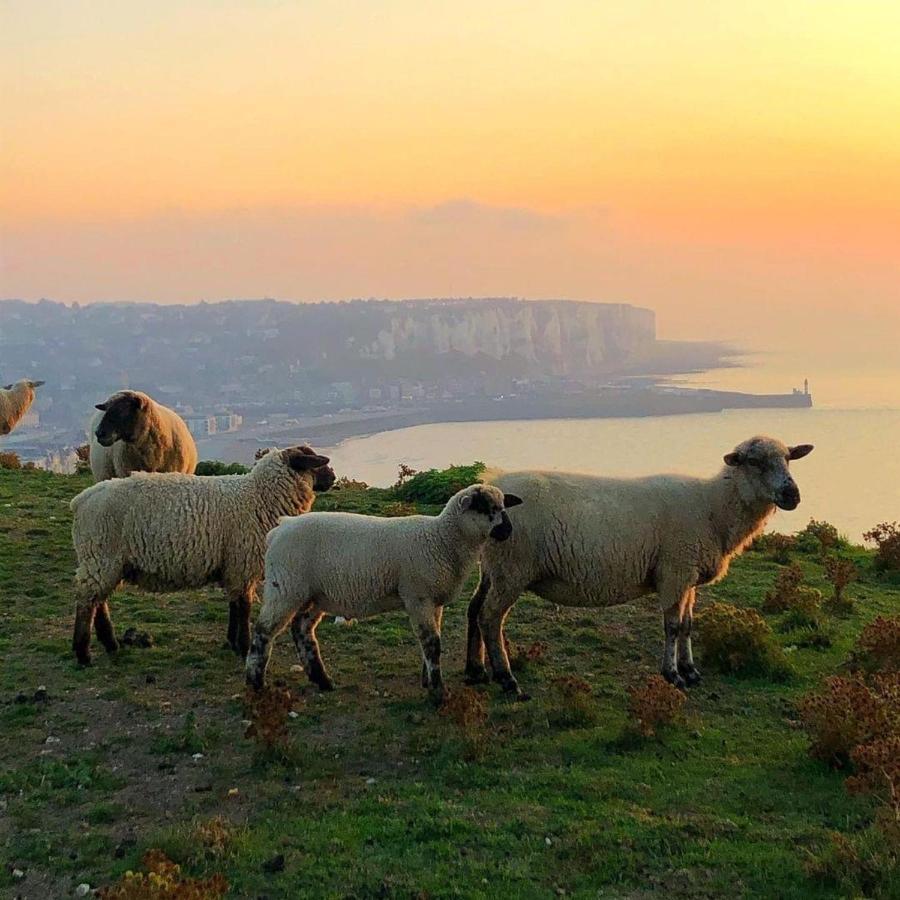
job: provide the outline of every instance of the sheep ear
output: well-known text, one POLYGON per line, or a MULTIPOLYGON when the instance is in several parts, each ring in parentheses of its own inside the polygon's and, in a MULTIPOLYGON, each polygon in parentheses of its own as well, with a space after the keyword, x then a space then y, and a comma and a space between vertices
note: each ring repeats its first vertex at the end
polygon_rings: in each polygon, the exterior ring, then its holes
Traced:
POLYGON ((504 508, 508 509, 522 504, 523 502, 522 498, 514 494, 504 493, 504 508))
POLYGON ((317 469, 327 465, 331 459, 327 457, 316 454, 311 455, 303 453, 295 448, 289 448, 281 452, 282 458, 290 467, 296 471, 307 471, 317 469))
POLYGON ((15 386, 11 383, 4 386, 5 391, 6 390, 10 390, 15 386))
POLYGON ((815 445, 807 444, 801 444, 789 448, 788 458, 791 460, 796 460, 804 457, 813 451, 815 445))
POLYGON ((31 380, 30 385, 33 389, 42 386, 46 383, 44 380, 39 380, 37 381, 32 381, 31 380))
POLYGON ((724 457, 724 461, 728 466, 735 467, 740 466, 743 461, 743 455, 736 451, 726 454, 724 457))
POLYGON ((472 505, 473 499, 473 494, 467 494, 460 498, 459 503, 460 509, 464 511, 469 509, 472 505))
POLYGON ((100 411, 106 411, 108 408, 108 403, 104 402, 105 403, 100 403, 95 405, 95 408, 100 411))

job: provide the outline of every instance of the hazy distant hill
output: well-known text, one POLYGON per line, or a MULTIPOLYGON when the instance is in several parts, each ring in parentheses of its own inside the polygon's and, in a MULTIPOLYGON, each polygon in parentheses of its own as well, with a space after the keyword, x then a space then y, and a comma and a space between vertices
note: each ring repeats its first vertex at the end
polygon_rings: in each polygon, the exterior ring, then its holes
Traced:
POLYGON ((294 304, 270 300, 236 301, 179 306, 128 303, 67 306, 61 303, 6 301, 0 304, 0 380, 31 376, 48 380, 43 412, 61 422, 114 389, 129 385, 158 394, 164 401, 198 407, 254 405, 262 399, 284 402, 321 402, 324 391, 350 384, 356 392, 393 379, 442 381, 464 378, 594 378, 627 372, 642 373, 699 369, 715 361, 719 349, 703 345, 657 343, 652 310, 627 305, 552 300, 527 302, 511 298, 484 298, 294 304))

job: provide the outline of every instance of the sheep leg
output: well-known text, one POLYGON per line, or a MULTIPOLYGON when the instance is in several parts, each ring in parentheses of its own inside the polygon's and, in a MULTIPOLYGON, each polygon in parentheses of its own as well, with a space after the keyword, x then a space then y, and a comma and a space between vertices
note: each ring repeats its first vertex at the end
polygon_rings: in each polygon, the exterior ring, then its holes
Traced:
POLYGON ((485 667, 485 646, 479 623, 479 616, 491 584, 490 577, 482 567, 480 581, 470 601, 468 609, 467 642, 467 657, 464 678, 466 684, 486 683, 490 681, 490 677, 485 667))
POLYGON ((420 642, 428 690, 432 701, 439 705, 447 699, 447 692, 443 682, 441 667, 441 641, 440 628, 441 616, 436 606, 432 601, 415 598, 404 598, 404 604, 407 610, 412 627, 420 642))
POLYGON ((94 596, 77 602, 73 638, 73 647, 78 663, 83 666, 88 666, 92 664, 90 649, 91 636, 98 605, 94 596))
POLYGON ((229 617, 227 637, 227 644, 237 653, 238 607, 237 600, 229 600, 229 617))
POLYGON ((255 631, 246 660, 246 683, 257 690, 261 690, 265 683, 266 671, 270 660, 273 640, 287 628, 297 613, 297 606, 292 603, 286 604, 280 603, 276 601, 265 601, 256 623, 255 631))
POLYGON ((244 586, 236 587, 228 589, 229 607, 228 641, 230 647, 236 654, 245 659, 249 650, 250 642, 250 618, 253 596, 252 590, 244 586))
POLYGON ((325 667, 320 654, 319 646, 316 636, 316 629, 325 614, 314 605, 296 615, 291 625, 292 635, 298 655, 306 670, 310 681, 323 691, 330 691, 334 689, 334 685, 325 667))
MULTIPOLYGON (((427 663, 423 654, 423 659, 421 677, 421 681, 422 687, 426 690, 430 688, 430 676, 427 663)), ((443 606, 435 606, 434 621, 436 631, 440 636, 442 628, 443 606)))
POLYGON ((95 613, 94 626, 97 637, 101 642, 108 653, 116 652, 119 648, 119 644, 116 638, 113 624, 110 617, 109 606, 107 602, 102 602, 95 605, 95 613))
POLYGON ((503 628, 506 619, 511 608, 517 600, 520 591, 505 586, 503 592, 498 591, 496 581, 489 587, 485 602, 479 614, 479 627, 486 646, 487 654, 491 664, 493 680, 499 684, 505 692, 514 695, 520 700, 529 700, 529 696, 521 691, 517 681, 511 671, 503 628))
POLYGON ((686 602, 683 606, 681 618, 677 646, 677 663, 678 671, 688 687, 696 685, 701 679, 701 674, 694 662, 692 654, 691 636, 692 626, 692 614, 694 605, 696 601, 696 589, 692 589, 689 593, 686 602))

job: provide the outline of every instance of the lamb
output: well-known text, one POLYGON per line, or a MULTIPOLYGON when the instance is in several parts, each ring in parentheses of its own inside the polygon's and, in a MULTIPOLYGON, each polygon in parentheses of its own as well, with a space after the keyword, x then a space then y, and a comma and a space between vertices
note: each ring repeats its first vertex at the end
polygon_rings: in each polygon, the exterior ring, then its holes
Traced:
POLYGON ((125 390, 113 394, 104 402, 96 405, 97 411, 90 425, 90 464, 93 475, 97 481, 113 478, 124 478, 136 471, 193 474, 198 458, 196 445, 184 421, 172 410, 158 403, 146 394, 138 391, 125 390))
POLYGON ((513 516, 514 538, 503 545, 487 544, 481 556, 481 580, 469 604, 466 679, 470 684, 489 680, 484 664, 485 644, 494 678, 506 691, 525 699, 510 669, 503 633, 504 620, 521 593, 527 589, 552 602, 569 606, 602 607, 620 604, 656 591, 664 611, 665 648, 662 663, 662 676, 680 688, 698 683, 701 676, 692 658, 691 625, 697 587, 723 579, 731 562, 763 529, 776 507, 792 511, 800 502, 800 492, 789 471, 789 461, 803 458, 814 449, 807 444, 790 447, 770 437, 753 437, 725 456, 725 468, 708 480, 672 475, 627 479, 600 478, 577 474, 534 471, 501 474, 491 479, 502 491, 513 490, 522 496, 526 506, 513 516))
POLYGON ((107 600, 122 581, 156 592, 195 588, 212 583, 220 583, 229 602, 228 644, 243 658, 248 652, 250 633, 250 608, 264 573, 265 535, 283 516, 308 512, 317 492, 328 490, 336 479, 328 459, 304 445, 283 450, 273 449, 258 460, 249 474, 207 477, 178 474, 137 473, 129 477, 102 481, 81 492, 70 503, 74 513, 73 540, 77 561, 75 580, 76 606, 73 646, 79 664, 90 665, 91 625, 108 653, 118 649, 107 600))
POLYGON ((315 631, 326 612, 346 617, 363 617, 405 608, 422 648, 422 684, 439 704, 446 696, 440 666, 442 606, 453 600, 484 544, 505 541, 513 531, 506 509, 522 503, 520 499, 493 486, 472 485, 454 494, 438 516, 414 516, 386 519, 346 513, 314 513, 284 520, 268 537, 264 597, 246 666, 248 685, 262 689, 274 639, 290 624, 294 643, 311 681, 324 691, 334 687, 322 661, 315 631))
POLYGON ((0 435, 9 435, 28 410, 35 400, 35 389, 45 384, 44 381, 21 380, 15 383, 7 385, 0 389, 0 435))

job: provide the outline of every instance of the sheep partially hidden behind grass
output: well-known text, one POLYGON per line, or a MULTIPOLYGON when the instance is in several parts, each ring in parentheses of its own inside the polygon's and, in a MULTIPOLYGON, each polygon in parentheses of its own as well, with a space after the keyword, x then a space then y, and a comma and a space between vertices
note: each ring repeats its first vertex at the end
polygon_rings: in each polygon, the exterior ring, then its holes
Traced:
POLYGON ((522 592, 529 590, 554 603, 570 606, 603 607, 623 603, 656 591, 664 611, 665 645, 661 674, 678 687, 694 684, 701 678, 692 658, 691 626, 697 586, 723 579, 731 560, 759 534, 777 507, 792 511, 800 502, 800 492, 788 469, 789 462, 804 457, 814 449, 810 444, 790 447, 771 437, 754 437, 724 456, 726 467, 710 480, 670 475, 628 479, 601 478, 569 473, 532 471, 503 474, 491 480, 503 491, 514 490, 526 503, 513 517, 514 533, 510 542, 486 545, 481 558, 481 581, 470 603, 466 675, 470 683, 487 680, 483 654, 486 646, 494 677, 508 693, 521 694, 510 669, 502 629, 507 614, 522 592))
POLYGON ((44 381, 21 380, 15 383, 7 385, 0 389, 0 435, 8 435, 25 415, 35 399, 35 389, 43 385, 44 381))
POLYGON ((176 412, 158 403, 146 394, 138 391, 126 390, 115 393, 95 407, 98 411, 92 420, 89 433, 90 449, 89 454, 91 470, 97 481, 114 478, 125 478, 133 472, 174 472, 193 475, 198 459, 197 448, 186 424, 176 412))
POLYGON ((420 642, 423 660, 422 682, 437 703, 446 697, 440 668, 442 607, 454 599, 483 545, 505 541, 513 530, 505 508, 518 505, 522 500, 493 486, 474 485, 455 493, 438 516, 418 515, 388 519, 345 513, 314 513, 284 520, 269 536, 263 602, 247 661, 247 682, 256 689, 262 688, 274 638, 291 625, 295 645, 311 681, 324 691, 334 687, 321 659, 315 630, 325 613, 359 618, 405 608, 420 642))
POLYGON ((309 511, 318 491, 328 490, 336 478, 327 458, 304 446, 280 450, 274 449, 259 460, 248 474, 204 477, 188 475, 141 473, 100 482, 77 495, 70 504, 74 512, 73 539, 76 555, 76 612, 73 645, 79 663, 90 664, 91 626, 109 653, 119 648, 109 614, 108 599, 122 580, 155 592, 195 588, 212 583, 222 584, 229 604, 228 642, 236 652, 245 657, 249 644, 249 616, 256 589, 263 576, 266 534, 281 517, 309 511))

